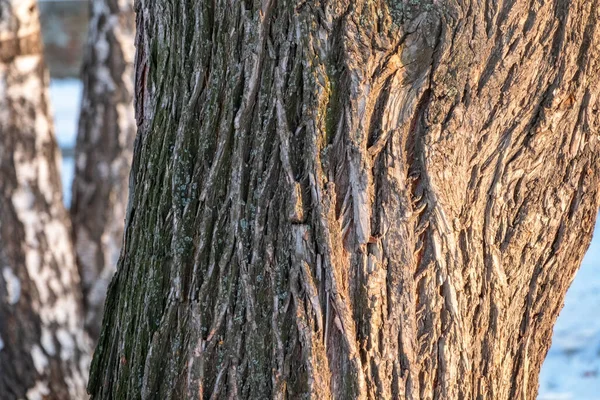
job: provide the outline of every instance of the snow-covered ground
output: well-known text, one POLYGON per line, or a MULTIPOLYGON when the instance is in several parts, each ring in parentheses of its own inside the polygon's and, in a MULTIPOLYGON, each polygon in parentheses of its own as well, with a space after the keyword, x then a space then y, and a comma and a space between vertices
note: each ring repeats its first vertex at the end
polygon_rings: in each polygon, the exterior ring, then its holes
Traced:
MULTIPOLYGON (((77 79, 62 79, 60 80, 51 80, 50 89, 51 106, 53 110, 55 131, 58 143, 61 148, 74 148, 77 131, 78 113, 80 106, 82 87, 81 81, 77 79)), ((71 198, 71 184, 74 174, 74 162, 72 158, 63 158, 62 167, 62 174, 63 192, 65 204, 69 205, 71 198)))
MULTIPOLYGON (((542 370, 540 380, 540 394, 537 400, 600 400, 600 272, 597 268, 600 263, 600 222, 596 229, 597 235, 594 239, 581 267, 567 295, 566 302, 555 327, 552 346, 542 370)), ((60 147, 73 148, 75 141, 77 119, 82 87, 77 79, 53 80, 50 87, 55 119, 55 129, 60 147)), ((73 159, 65 159, 62 166, 63 184, 66 205, 70 203, 70 191, 74 168, 73 159)))
POLYGON ((600 220, 595 229, 596 234, 573 283, 567 294, 564 307, 554 329, 553 342, 541 372, 540 381, 540 394, 537 400, 600 400, 600 271, 598 267, 600 263, 600 220))

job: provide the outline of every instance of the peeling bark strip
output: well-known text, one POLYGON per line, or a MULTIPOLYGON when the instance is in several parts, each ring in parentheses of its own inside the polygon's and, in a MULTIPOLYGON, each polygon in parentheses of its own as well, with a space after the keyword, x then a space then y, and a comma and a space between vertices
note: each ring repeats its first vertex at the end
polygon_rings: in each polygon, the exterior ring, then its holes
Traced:
POLYGON ((134 17, 132 0, 90 0, 91 18, 82 74, 84 87, 75 157, 76 163, 71 210, 78 265, 82 280, 86 317, 86 328, 95 341, 99 335, 107 287, 115 271, 121 247, 128 194, 127 187, 136 127, 133 108, 134 17))
POLYGON ((17 399, 80 399, 86 396, 85 390, 90 347, 83 330, 79 282, 69 230, 68 216, 62 202, 60 175, 58 167, 60 157, 53 133, 47 94, 48 76, 42 58, 37 5, 34 0, 0 1, 0 54, 7 54, 5 44, 29 43, 30 46, 18 46, 12 50, 12 57, 0 60, 0 398, 8 400, 17 399))
POLYGON ((117 274, 109 290, 103 330, 95 356, 89 388, 94 399, 302 399, 535 399, 539 370, 550 343, 551 331, 567 289, 589 243, 600 199, 599 97, 600 43, 598 3, 581 0, 548 2, 340 0, 187 1, 139 0, 137 4, 137 115, 140 131, 136 144, 124 246, 117 274))

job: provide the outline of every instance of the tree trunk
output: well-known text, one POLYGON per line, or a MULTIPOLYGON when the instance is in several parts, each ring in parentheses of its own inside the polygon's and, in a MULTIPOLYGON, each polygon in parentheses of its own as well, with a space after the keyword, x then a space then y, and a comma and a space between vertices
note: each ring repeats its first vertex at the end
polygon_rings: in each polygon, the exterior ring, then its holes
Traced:
POLYGON ((75 158, 76 166, 71 211, 78 265, 82 280, 86 317, 86 328, 95 341, 99 335, 105 298, 108 285, 114 273, 120 252, 128 193, 128 180, 136 128, 133 106, 134 16, 133 11, 133 1, 103 0, 90 0, 91 16, 88 41, 82 72, 84 88, 75 158))
POLYGON ((79 284, 67 213, 63 205, 59 167, 60 156, 54 136, 49 108, 48 77, 43 60, 37 6, 34 0, 0 0, 0 268, 0 398, 5 399, 84 399, 90 348, 87 337, 84 333, 79 284))
POLYGON ((536 397, 539 370, 551 341, 552 327, 589 242, 600 200, 599 97, 600 40, 597 3, 581 0, 546 2, 436 0, 198 1, 139 0, 137 4, 136 115, 138 123, 124 245, 116 277, 109 288, 103 331, 95 354, 89 388, 94 399, 270 399, 532 399, 536 397))

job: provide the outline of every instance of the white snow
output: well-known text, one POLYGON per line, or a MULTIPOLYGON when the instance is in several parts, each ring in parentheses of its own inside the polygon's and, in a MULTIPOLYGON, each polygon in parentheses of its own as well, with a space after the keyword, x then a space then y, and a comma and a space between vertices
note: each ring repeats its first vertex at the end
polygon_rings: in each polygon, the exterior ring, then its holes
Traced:
POLYGON ((598 268, 600 257, 600 220, 596 227, 596 234, 580 268, 567 294, 564 307, 555 325, 552 345, 542 369, 540 377, 540 394, 537 400, 600 400, 600 272, 598 268))
POLYGON ((63 199, 66 206, 69 206, 71 202, 71 195, 72 181, 74 177, 75 171, 75 166, 73 158, 63 158, 62 162, 61 175, 63 190, 63 199))
MULTIPOLYGON (((542 369, 540 380, 540 393, 537 400, 600 400, 600 272, 597 268, 600 263, 600 221, 596 228, 597 234, 567 295, 565 306, 561 313, 554 330, 553 343, 542 369)), ((81 83, 73 78, 65 80, 53 80, 50 86, 51 97, 55 114, 55 129, 60 147, 73 147, 75 143, 77 120, 82 88, 81 83)), ((70 204, 71 181, 74 174, 74 162, 72 158, 65 158, 62 167, 65 204, 70 204)))
MULTIPOLYGON (((60 147, 72 149, 75 145, 77 131, 78 117, 82 93, 82 85, 80 80, 76 79, 57 79, 51 80, 50 87, 50 95, 54 116, 54 124, 56 137, 60 147)), ((74 174, 75 167, 73 159, 63 157, 62 166, 62 173, 63 195, 65 204, 70 206, 71 198, 71 185, 74 174)))
POLYGON ((80 80, 76 79, 52 79, 50 85, 50 95, 54 116, 54 123, 56 136, 60 147, 65 147, 69 148, 74 146, 77 132, 78 116, 78 111, 80 106, 82 91, 82 85, 80 80))

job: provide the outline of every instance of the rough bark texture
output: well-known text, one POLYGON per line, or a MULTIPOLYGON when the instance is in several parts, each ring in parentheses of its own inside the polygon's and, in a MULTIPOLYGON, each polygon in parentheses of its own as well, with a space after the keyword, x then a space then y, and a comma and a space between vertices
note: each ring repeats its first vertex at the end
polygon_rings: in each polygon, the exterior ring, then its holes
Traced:
POLYGON ((43 62, 37 6, 34 0, 0 0, 0 289, 0 398, 8 400, 17 399, 82 399, 85 395, 90 346, 83 329, 83 317, 78 275, 75 262, 67 213, 63 205, 59 167, 60 155, 54 138, 47 93, 48 75, 43 62))
POLYGON ((115 270, 121 247, 128 194, 128 181, 136 129, 133 105, 133 85, 134 39, 135 23, 132 0, 90 0, 91 17, 88 40, 82 73, 84 88, 75 157, 76 165, 71 211, 77 257, 85 302, 86 328, 95 341, 99 335, 103 309, 107 288, 115 270))
POLYGON ((199 1, 137 0, 136 109, 139 131, 136 141, 124 246, 118 270, 109 290, 103 330, 94 359, 89 389, 95 399, 286 399, 535 399, 540 366, 550 345, 552 327, 568 287, 588 245, 599 205, 599 13, 597 1, 489 1, 447 0, 199 1))

